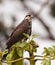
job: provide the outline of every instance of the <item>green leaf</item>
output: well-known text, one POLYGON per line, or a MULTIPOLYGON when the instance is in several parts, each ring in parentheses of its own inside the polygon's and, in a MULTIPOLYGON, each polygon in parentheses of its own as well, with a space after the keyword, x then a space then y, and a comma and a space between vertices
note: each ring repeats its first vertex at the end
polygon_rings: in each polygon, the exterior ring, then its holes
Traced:
POLYGON ((32 41, 31 39, 30 44, 35 48, 39 47, 39 46, 33 39, 32 41))
POLYGON ((30 37, 28 34, 24 33, 22 34, 28 38, 30 37))
POLYGON ((47 48, 45 47, 44 46, 44 50, 43 54, 47 55, 51 55, 50 54, 47 48))
POLYGON ((24 50, 29 52, 30 48, 29 50, 29 46, 26 46, 24 49, 24 50))
POLYGON ((46 65, 46 60, 44 60, 40 63, 43 65, 46 65))
POLYGON ((0 60, 2 58, 3 54, 2 50, 1 52, 0 50, 0 60))
POLYGON ((6 58, 7 61, 12 59, 12 54, 8 54, 6 58))
POLYGON ((23 55, 23 51, 17 48, 17 52, 18 56, 22 57, 23 55))
POLYGON ((53 44, 52 48, 53 46, 54 52, 55 50, 55 46, 53 44))
POLYGON ((46 65, 51 65, 51 60, 49 58, 46 62, 46 65))
POLYGON ((6 57, 6 60, 12 60, 12 58, 15 52, 15 48, 14 47, 6 57))
POLYGON ((19 42, 15 44, 17 45, 16 46, 20 48, 23 48, 26 44, 26 42, 19 42))
POLYGON ((2 65, 2 62, 0 60, 0 65, 2 65))
POLYGON ((53 56, 54 55, 54 51, 50 46, 48 49, 50 56, 53 56))
POLYGON ((43 60, 41 64, 44 65, 51 65, 51 60, 49 59, 45 59, 47 60, 43 60))
POLYGON ((37 49, 35 48, 33 48, 33 52, 37 52, 37 49))
POLYGON ((33 33, 32 38, 35 38, 39 36, 38 34, 34 34, 33 33))

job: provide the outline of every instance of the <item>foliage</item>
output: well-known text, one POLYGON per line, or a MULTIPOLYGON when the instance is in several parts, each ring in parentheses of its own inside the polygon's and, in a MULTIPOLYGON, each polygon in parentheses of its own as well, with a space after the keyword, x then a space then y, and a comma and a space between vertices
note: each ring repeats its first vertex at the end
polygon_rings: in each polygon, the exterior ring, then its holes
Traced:
POLYGON ((49 59, 44 60, 42 61, 42 65, 51 65, 51 60, 49 59))
POLYGON ((48 57, 52 57, 52 59, 55 59, 55 46, 51 46, 53 47, 46 48, 45 46, 44 51, 44 53, 43 51, 44 56, 48 57))
POLYGON ((24 59, 26 59, 30 61, 30 65, 35 65, 35 63, 37 60, 41 60, 43 62, 40 64, 45 65, 51 65, 51 60, 55 60, 55 46, 54 45, 51 47, 47 47, 49 48, 44 47, 43 56, 35 55, 33 54, 35 53, 39 50, 36 49, 39 47, 38 45, 34 40, 34 38, 38 36, 39 35, 35 35, 35 34, 30 37, 30 36, 24 33, 25 36, 28 37, 29 40, 28 41, 24 41, 24 40, 18 42, 11 47, 10 50, 6 50, 2 52, 1 50, 0 53, 0 65, 2 65, 2 62, 8 63, 6 64, 9 65, 24 65, 24 59), (25 51, 29 52, 29 56, 31 57, 28 58, 23 58, 23 52, 25 51), (3 61, 3 59, 2 59, 5 54, 7 54, 6 59, 6 61, 3 61), (38 59, 38 57, 39 57, 39 58, 38 59))
MULTIPOLYGON (((12 48, 9 54, 7 55, 6 60, 9 61, 15 60, 20 58, 23 57, 23 50, 21 50, 22 48, 22 44, 20 47, 20 43, 17 44, 12 46, 12 48)), ((9 62, 6 64, 10 65, 19 65, 17 64, 22 65, 23 65, 23 59, 22 61, 12 62, 13 63, 9 62)))

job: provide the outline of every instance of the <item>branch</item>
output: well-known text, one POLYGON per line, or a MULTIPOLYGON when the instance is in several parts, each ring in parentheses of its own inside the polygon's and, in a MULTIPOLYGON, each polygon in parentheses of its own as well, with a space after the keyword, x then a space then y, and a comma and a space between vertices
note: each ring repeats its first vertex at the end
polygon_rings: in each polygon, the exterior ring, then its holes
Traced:
POLYGON ((36 57, 43 57, 45 56, 38 55, 33 56, 36 57))
MULTIPOLYGON (((39 59, 38 57, 36 60, 35 58, 35 62, 38 60, 46 60, 44 59, 39 58, 41 59, 39 59)), ((49 60, 54 60, 52 59, 51 59, 49 60)))
POLYGON ((55 60, 53 58, 49 57, 44 58, 44 56, 38 55, 33 56, 36 57, 42 57, 40 58, 35 59, 35 63, 37 60, 44 60, 48 58, 51 60, 55 60))
MULTIPOLYGON (((19 61, 25 59, 30 60, 30 58, 21 58, 19 59, 18 59, 10 61, 4 61, 2 60, 3 63, 11 63, 19 61)), ((46 59, 38 58, 36 59, 35 60, 35 61, 40 60, 44 60, 46 59)), ((45 57, 43 56, 35 55, 34 57, 45 57)), ((50 60, 53 60, 53 58, 50 58, 50 60)), ((48 58, 49 58, 49 57, 48 56, 48 58)))
POLYGON ((31 58, 21 58, 19 59, 18 59, 10 61, 4 61, 2 60, 3 63, 11 63, 19 61, 25 59, 29 60, 31 58))

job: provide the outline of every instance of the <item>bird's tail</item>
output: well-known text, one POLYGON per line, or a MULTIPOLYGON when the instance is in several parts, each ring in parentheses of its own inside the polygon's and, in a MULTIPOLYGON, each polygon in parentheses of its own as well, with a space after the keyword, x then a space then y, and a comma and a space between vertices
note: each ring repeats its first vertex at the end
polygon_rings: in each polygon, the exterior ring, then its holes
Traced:
POLYGON ((6 45, 7 45, 6 49, 10 49, 10 48, 13 44, 12 43, 13 41, 9 38, 7 41, 6 45))

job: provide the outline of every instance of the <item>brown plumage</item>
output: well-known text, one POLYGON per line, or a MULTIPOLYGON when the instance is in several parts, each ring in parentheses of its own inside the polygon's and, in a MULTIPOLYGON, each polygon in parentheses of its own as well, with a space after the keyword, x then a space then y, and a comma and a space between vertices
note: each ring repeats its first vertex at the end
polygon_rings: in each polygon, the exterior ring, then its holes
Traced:
POLYGON ((24 19, 14 30, 8 40, 6 44, 7 44, 7 49, 8 49, 14 44, 17 42, 22 40, 23 39, 27 40, 27 38, 22 34, 25 33, 29 35, 31 35, 31 23, 32 23, 31 19, 32 19, 31 15, 27 15, 24 19))

